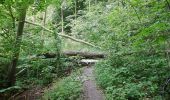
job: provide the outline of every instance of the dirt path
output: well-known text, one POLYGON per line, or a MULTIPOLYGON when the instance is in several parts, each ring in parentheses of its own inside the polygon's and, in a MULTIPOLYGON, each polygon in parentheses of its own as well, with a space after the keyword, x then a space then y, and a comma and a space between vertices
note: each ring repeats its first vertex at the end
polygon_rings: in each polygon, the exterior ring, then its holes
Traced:
POLYGON ((84 100, 104 100, 104 97, 101 91, 97 86, 95 80, 95 78, 93 74, 93 67, 85 67, 83 73, 83 75, 85 79, 83 83, 84 93, 84 100))

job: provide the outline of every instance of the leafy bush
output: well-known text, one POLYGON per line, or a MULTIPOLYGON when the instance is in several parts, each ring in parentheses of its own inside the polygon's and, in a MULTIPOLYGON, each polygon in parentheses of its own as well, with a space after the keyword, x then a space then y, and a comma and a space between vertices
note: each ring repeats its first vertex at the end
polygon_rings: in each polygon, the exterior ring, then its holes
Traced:
MULTIPOLYGON (((26 59, 28 60, 23 61, 25 60, 21 60, 19 63, 18 70, 20 70, 20 72, 23 68, 23 72, 22 72, 17 75, 19 80, 20 81, 25 84, 47 84, 53 81, 51 80, 54 78, 54 74, 53 76, 56 66, 55 67, 56 60, 54 59, 44 59, 30 60, 26 59)), ((22 84, 19 82, 18 82, 18 83, 22 84)))
POLYGON ((126 100, 124 99, 133 100, 137 100, 147 98, 153 99, 160 100, 161 96, 161 91, 162 87, 161 87, 165 80, 169 75, 168 72, 169 68, 166 65, 166 61, 165 59, 160 57, 154 58, 145 58, 138 61, 135 59, 126 59, 123 57, 121 58, 125 60, 119 65, 121 66, 116 65, 115 67, 114 63, 119 62, 116 58, 115 58, 113 62, 110 62, 110 60, 108 60, 101 62, 96 65, 95 70, 97 82, 105 91, 107 99, 108 100, 126 100), (130 62, 130 64, 125 63, 127 62, 130 62))
POLYGON ((28 59, 20 59, 17 73, 18 82, 16 83, 19 85, 21 85, 25 87, 26 86, 24 85, 29 86, 28 84, 33 85, 46 85, 52 82, 53 80, 54 79, 69 75, 72 71, 73 70, 81 67, 78 62, 79 62, 80 57, 73 57, 67 58, 63 56, 63 58, 62 56, 58 62, 58 58, 40 59, 42 58, 28 59))
POLYGON ((43 98, 45 99, 43 100, 77 100, 81 97, 82 89, 82 84, 80 80, 78 80, 78 78, 81 74, 80 75, 80 71, 76 72, 74 72, 71 76, 64 78, 60 80, 59 81, 59 82, 54 83, 50 90, 47 90, 45 93, 43 98))

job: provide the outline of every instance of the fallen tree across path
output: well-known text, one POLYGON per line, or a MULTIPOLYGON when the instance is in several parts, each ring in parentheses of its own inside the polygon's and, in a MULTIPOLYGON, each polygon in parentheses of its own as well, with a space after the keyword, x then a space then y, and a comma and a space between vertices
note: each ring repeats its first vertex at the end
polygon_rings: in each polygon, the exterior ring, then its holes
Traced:
MULTIPOLYGON (((101 58, 105 58, 106 56, 106 54, 100 53, 88 52, 74 51, 65 51, 61 53, 62 55, 67 56, 79 56, 85 59, 92 59, 101 58)), ((37 54, 36 57, 45 58, 43 59, 48 58, 54 58, 58 55, 54 53, 44 53, 42 54, 37 54)))
POLYGON ((62 53, 67 56, 80 56, 84 58, 89 59, 101 58, 105 58, 106 56, 106 54, 100 53, 88 52, 74 51, 66 51, 62 53))

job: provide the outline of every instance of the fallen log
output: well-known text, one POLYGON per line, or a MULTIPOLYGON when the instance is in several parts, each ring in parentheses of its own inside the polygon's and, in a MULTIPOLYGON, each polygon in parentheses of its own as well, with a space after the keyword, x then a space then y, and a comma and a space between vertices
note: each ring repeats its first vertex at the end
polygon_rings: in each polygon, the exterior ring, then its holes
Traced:
MULTIPOLYGON (((89 52, 75 51, 65 51, 61 53, 62 55, 67 56, 79 56, 85 59, 92 59, 101 58, 105 58, 106 56, 106 54, 101 53, 89 52)), ((57 55, 54 53, 42 53, 44 54, 39 54, 35 55, 32 57, 30 58, 40 58, 44 59, 51 58, 55 58, 57 55)))
POLYGON ((101 58, 105 58, 106 56, 107 55, 102 53, 88 52, 74 51, 66 51, 62 53, 64 54, 62 55, 71 56, 78 56, 82 57, 86 59, 90 59, 101 58))

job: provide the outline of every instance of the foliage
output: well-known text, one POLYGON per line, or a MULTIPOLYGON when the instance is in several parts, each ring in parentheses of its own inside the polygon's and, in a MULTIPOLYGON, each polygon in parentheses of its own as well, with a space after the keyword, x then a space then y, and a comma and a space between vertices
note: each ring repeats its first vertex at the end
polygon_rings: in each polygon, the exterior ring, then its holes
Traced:
MULTIPOLYGON (((17 77, 17 85, 32 84, 33 80, 37 84, 50 84, 55 76, 60 77, 66 75, 66 72, 79 66, 75 61, 80 59, 64 59, 60 54, 62 49, 73 49, 77 48, 81 50, 86 48, 83 46, 78 46, 71 42, 66 40, 61 41, 62 38, 58 37, 57 33, 61 31, 62 22, 64 25, 64 29, 65 33, 80 39, 92 42, 96 45, 101 46, 102 50, 108 54, 106 60, 96 65, 96 75, 98 83, 104 90, 109 100, 122 100, 127 99, 131 100, 146 99, 160 99, 160 89, 169 76, 168 72, 170 63, 169 54, 170 44, 169 40, 170 20, 170 0, 92 0, 18 0, 1 0, 0 3, 0 75, 0 87, 6 87, 8 68, 13 58, 11 57, 15 54, 14 50, 20 53, 19 61, 16 73, 17 77), (43 27, 37 27, 26 24, 21 43, 17 44, 17 29, 19 14, 20 16, 22 8, 27 9, 27 20, 42 24, 43 27), (57 58, 51 59, 42 59, 37 57, 38 54, 49 53, 51 52, 57 53, 57 58), (55 33, 49 33, 43 30, 44 27, 51 30, 55 31, 55 33), (47 16, 46 20, 43 13, 50 11, 46 15, 51 15, 52 17, 47 16), (16 46, 21 47, 21 52, 15 50, 18 50, 16 46), (53 9, 48 9, 49 5, 53 5, 53 9), (62 18, 61 13, 63 13, 63 23, 61 20, 62 18), (68 44, 66 47, 62 48, 62 46, 68 44)), ((74 99, 78 97, 81 90, 79 82, 78 82, 71 76, 59 82, 55 89, 49 92, 50 99, 56 98, 65 99, 74 99), (77 91, 73 91, 74 88, 77 91), (73 97, 70 96, 71 93, 73 97)), ((170 98, 169 93, 164 98, 170 98)), ((96 52, 99 50, 93 50, 96 52)))
POLYGON ((108 61, 104 61, 96 65, 95 70, 97 78, 97 81, 100 86, 105 89, 105 92, 108 100, 113 100, 111 99, 117 100, 132 99, 137 100, 141 98, 141 99, 148 98, 153 99, 157 99, 159 100, 158 97, 160 98, 162 86, 162 84, 164 81, 169 75, 167 70, 169 69, 166 65, 164 58, 156 58, 150 57, 152 58, 146 58, 146 57, 141 60, 141 57, 140 60, 142 61, 139 61, 133 58, 131 58, 127 57, 129 58, 120 58, 120 59, 116 58, 115 59, 113 62, 108 61), (120 63, 119 64, 120 60, 121 59, 123 59, 124 60, 120 63), (118 64, 119 65, 111 65, 114 63, 118 64))
POLYGON ((6 81, 7 75, 6 77, 7 73, 6 67, 7 68, 8 68, 10 61, 8 58, 1 58, 0 56, 0 74, 1 72, 0 76, 0 80, 1 78, 0 83, 0 89, 3 89, 1 88, 6 87, 6 83, 5 85, 6 81))
MULTIPOLYGON (((20 85, 32 84, 50 84, 48 83, 52 82, 52 80, 54 77, 54 71, 56 67, 55 64, 56 63, 55 59, 45 60, 38 59, 36 60, 29 60, 27 61, 26 59, 25 63, 22 59, 19 63, 20 63, 18 67, 19 70, 25 69, 24 71, 18 74, 18 78, 19 80, 18 83, 19 81, 20 85), (23 84, 20 83, 21 81, 23 84)), ((30 85, 26 85, 28 86, 30 85)))
POLYGON ((90 11, 88 10, 84 11, 83 15, 73 21, 71 25, 72 29, 72 34, 79 38, 84 38, 101 46, 103 50, 108 53, 108 57, 106 61, 96 65, 96 74, 99 85, 103 87, 109 100, 123 100, 127 99, 131 100, 146 99, 160 99, 161 90, 163 85, 165 81, 169 76, 168 72, 169 68, 169 53, 165 51, 169 50, 169 36, 170 22, 169 10, 168 5, 166 0, 159 1, 155 0, 150 1, 144 0, 126 0, 122 1, 114 0, 108 3, 102 2, 91 6, 90 11))
POLYGON ((62 79, 53 84, 54 85, 50 88, 52 89, 47 90, 45 93, 43 98, 45 99, 43 100, 48 100, 46 99, 51 100, 79 100, 81 95, 82 89, 82 87, 81 80, 78 80, 78 78, 81 74, 80 70, 78 71, 77 71, 73 73, 68 77, 62 79))
POLYGON ((31 87, 27 84, 34 85, 46 85, 50 84, 53 80, 70 74, 72 71, 73 70, 81 66, 78 63, 78 57, 72 58, 65 58, 63 55, 60 59, 60 61, 58 61, 58 58, 53 58, 43 59, 39 58, 27 59, 22 59, 19 61, 18 70, 18 74, 17 72, 18 79, 17 83, 20 87, 21 86, 25 87, 26 84, 28 88, 31 87), (60 62, 60 64, 57 63, 60 62))

